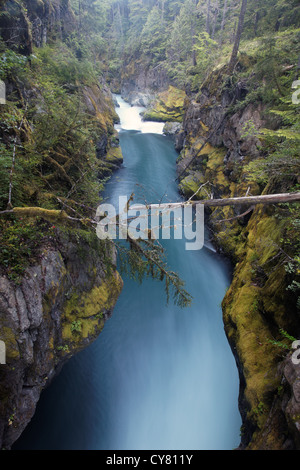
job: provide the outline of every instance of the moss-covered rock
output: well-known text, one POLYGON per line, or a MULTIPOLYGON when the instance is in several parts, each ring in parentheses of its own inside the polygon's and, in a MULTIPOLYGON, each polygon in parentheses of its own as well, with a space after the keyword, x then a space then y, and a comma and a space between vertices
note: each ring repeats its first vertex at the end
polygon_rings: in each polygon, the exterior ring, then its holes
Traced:
POLYGON ((71 346, 76 350, 81 342, 86 339, 91 340, 98 336, 104 326, 105 320, 112 310, 116 302, 121 290, 122 282, 118 273, 113 273, 108 277, 103 279, 99 286, 95 286, 88 292, 76 292, 72 294, 71 298, 67 300, 63 308, 62 319, 62 343, 67 344, 70 350, 71 346))
MULTIPOLYGON (((286 219, 278 217, 275 207, 235 207, 211 208, 207 218, 212 236, 219 250, 230 257, 234 266, 233 280, 222 303, 225 329, 239 368, 241 390, 239 403, 243 422, 241 448, 252 449, 271 449, 295 448, 299 440, 296 427, 291 425, 289 409, 286 405, 287 395, 295 398, 293 389, 288 389, 281 366, 282 361, 291 344, 284 332, 300 335, 299 317, 296 306, 287 289, 289 281, 285 266, 288 258, 282 247, 286 231, 286 219), (285 395, 282 395, 282 384, 286 384, 285 395)), ((246 167, 247 163, 260 157, 262 150, 257 137, 245 132, 245 125, 250 122, 257 131, 264 126, 264 109, 261 103, 249 103, 244 106, 240 105, 237 112, 232 113, 232 99, 243 101, 247 85, 245 81, 230 87, 223 83, 222 69, 212 73, 201 89, 197 99, 188 101, 183 124, 182 136, 178 136, 178 142, 182 142, 181 152, 177 162, 179 179, 179 187, 186 197, 198 199, 230 197, 261 194, 262 190, 256 182, 249 179, 246 167)), ((264 191, 280 193, 280 188, 269 185, 264 191)))
POLYGON ((33 265, 28 267, 17 285, 4 275, 0 277, 0 338, 6 344, 6 365, 0 365, 0 437, 1 447, 8 448, 16 441, 34 414, 36 405, 42 391, 55 375, 65 361, 96 339, 101 332, 106 320, 111 314, 122 288, 122 281, 116 269, 116 261, 114 249, 110 242, 97 240, 96 234, 89 232, 84 235, 81 230, 71 232, 66 229, 62 231, 56 231, 55 241, 49 242, 40 247, 38 261, 33 265))
POLYGON ((169 86, 168 90, 163 92, 159 93, 153 104, 147 109, 143 115, 143 120, 166 122, 182 122, 183 118, 184 110, 184 106, 186 95, 184 91, 174 87, 173 86, 169 86))
POLYGON ((106 161, 110 163, 114 164, 118 166, 123 163, 123 156, 122 151, 120 146, 114 147, 116 146, 111 146, 107 151, 106 153, 105 160, 106 161))

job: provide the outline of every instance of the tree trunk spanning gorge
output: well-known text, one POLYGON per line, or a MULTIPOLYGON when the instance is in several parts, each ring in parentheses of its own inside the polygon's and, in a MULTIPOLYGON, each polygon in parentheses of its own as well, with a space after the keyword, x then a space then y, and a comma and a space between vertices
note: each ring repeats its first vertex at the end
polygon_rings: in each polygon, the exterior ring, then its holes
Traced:
MULTIPOLYGON (((187 201, 175 203, 149 204, 145 205, 150 209, 172 209, 177 207, 181 207, 188 204, 193 205, 201 204, 205 207, 218 207, 231 206, 250 205, 252 206, 261 204, 263 205, 300 202, 300 193, 279 194, 255 196, 251 196, 217 199, 197 200, 197 201, 190 199, 187 201)), ((85 224, 89 223, 94 225, 98 223, 95 219, 72 217, 62 210, 50 210, 37 207, 16 207, 0 212, 0 215, 12 214, 18 217, 41 217, 52 223, 64 224, 80 223, 85 224)), ((136 211, 146 207, 144 206, 135 205, 134 207, 136 211)))
MULTIPOLYGON (((158 208, 164 209, 167 208, 173 209, 171 208, 181 207, 187 204, 198 205, 196 204, 201 204, 207 207, 219 207, 241 205, 250 205, 252 206, 260 204, 266 205, 270 204, 289 203, 296 202, 300 202, 300 193, 288 193, 286 194, 278 194, 270 195, 252 196, 240 197, 217 199, 197 200, 197 201, 189 199, 190 200, 178 203, 150 204, 147 206, 153 209, 158 208)), ((134 210, 139 210, 140 206, 136 205, 134 210)))

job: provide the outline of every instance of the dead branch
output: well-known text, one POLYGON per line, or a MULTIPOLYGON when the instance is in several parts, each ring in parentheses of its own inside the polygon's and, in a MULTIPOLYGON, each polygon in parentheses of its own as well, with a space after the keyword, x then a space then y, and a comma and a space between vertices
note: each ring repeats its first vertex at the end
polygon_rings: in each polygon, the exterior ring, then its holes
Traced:
POLYGON ((74 183, 65 171, 64 166, 60 165, 57 161, 48 155, 47 155, 43 158, 55 167, 60 176, 70 184, 70 186, 73 186, 74 183))
POLYGON ((14 139, 13 150, 12 160, 12 164, 10 172, 9 187, 8 201, 7 205, 8 209, 12 208, 12 196, 13 180, 13 176, 15 168, 16 150, 17 143, 18 133, 21 129, 24 121, 27 110, 27 105, 26 103, 25 111, 20 123, 19 127, 18 127, 16 135, 14 139))
MULTIPOLYGON (((184 201, 175 203, 154 204, 150 204, 146 207, 150 209, 173 209, 178 207, 182 207, 188 204, 196 205, 198 204, 202 204, 206 207, 222 207, 226 206, 247 205, 256 205, 261 204, 265 205, 272 204, 300 202, 300 192, 295 193, 283 193, 271 195, 251 196, 229 198, 219 199, 195 200, 184 201)), ((145 208, 145 206, 134 205, 135 210, 141 210, 145 208)))
POLYGON ((230 218, 226 219, 222 219, 215 221, 215 223, 219 223, 230 222, 238 219, 243 217, 247 215, 254 210, 254 205, 252 205, 248 210, 241 214, 237 216, 230 218))

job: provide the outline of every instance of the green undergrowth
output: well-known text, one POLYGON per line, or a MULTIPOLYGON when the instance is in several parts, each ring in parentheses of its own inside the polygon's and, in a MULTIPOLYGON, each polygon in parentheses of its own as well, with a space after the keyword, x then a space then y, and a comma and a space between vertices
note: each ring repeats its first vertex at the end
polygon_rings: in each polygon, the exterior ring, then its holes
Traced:
MULTIPOLYGON (((62 210, 71 217, 80 218, 94 217, 99 201, 99 192, 103 190, 106 179, 122 161, 122 155, 115 137, 114 123, 117 119, 111 99, 100 83, 100 65, 90 60, 88 56, 78 58, 73 46, 56 40, 56 42, 34 50, 29 58, 9 49, 0 42, 0 78, 8 84, 6 104, 0 106, 0 210, 6 210, 15 207, 39 207, 50 210, 62 210), (100 139, 107 141, 108 154, 97 158, 97 146, 100 139)), ((18 282, 27 266, 35 261, 38 246, 52 240, 54 233, 53 225, 40 219, 25 218, 15 218, 7 215, 0 220, 0 237, 1 243, 0 264, 11 280, 18 282)), ((90 228, 86 227, 82 234, 88 234, 90 228)), ((79 234, 78 226, 72 229, 79 234)))
POLYGON ((41 219, 33 220, 16 219, 11 217, 0 220, 0 262, 1 270, 7 274, 9 279, 17 283, 21 280, 23 274, 26 268, 37 260, 39 252, 38 248, 40 244, 47 242, 55 237, 55 227, 41 219))

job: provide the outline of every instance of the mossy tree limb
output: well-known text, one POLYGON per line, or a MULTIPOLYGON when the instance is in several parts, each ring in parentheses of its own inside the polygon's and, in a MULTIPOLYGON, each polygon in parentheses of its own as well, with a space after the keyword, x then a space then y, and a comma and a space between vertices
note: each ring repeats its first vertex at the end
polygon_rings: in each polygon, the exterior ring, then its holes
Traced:
POLYGON ((35 218, 40 217, 51 223, 61 224, 66 225, 71 223, 75 224, 76 223, 89 224, 94 222, 90 219, 84 218, 75 218, 68 215, 65 211, 61 210, 51 210, 38 207, 16 207, 10 210, 1 211, 0 215, 11 214, 17 217, 31 217, 35 218))

